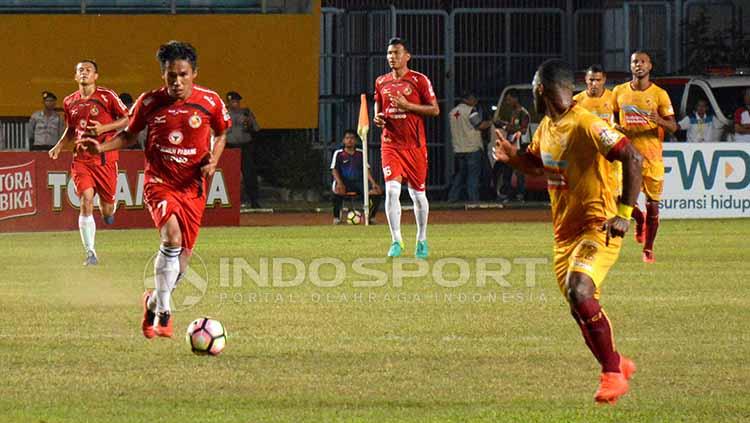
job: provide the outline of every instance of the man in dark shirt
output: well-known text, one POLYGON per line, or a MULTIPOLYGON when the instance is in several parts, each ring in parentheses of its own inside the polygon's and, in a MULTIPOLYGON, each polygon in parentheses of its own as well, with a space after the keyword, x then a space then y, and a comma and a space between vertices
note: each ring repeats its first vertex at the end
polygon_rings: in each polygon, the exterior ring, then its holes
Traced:
MULTIPOLYGON (((334 224, 340 223, 340 216, 343 200, 356 194, 358 196, 363 196, 363 154, 361 149, 355 148, 359 137, 353 129, 347 129, 344 134, 343 147, 334 152, 331 164, 331 169, 334 180, 332 188, 334 194, 333 201, 334 207, 333 211, 334 219, 334 224)), ((376 182, 369 171, 368 164, 368 175, 370 203, 370 209, 369 213, 370 223, 375 223, 374 218, 382 200, 383 190, 376 182)))

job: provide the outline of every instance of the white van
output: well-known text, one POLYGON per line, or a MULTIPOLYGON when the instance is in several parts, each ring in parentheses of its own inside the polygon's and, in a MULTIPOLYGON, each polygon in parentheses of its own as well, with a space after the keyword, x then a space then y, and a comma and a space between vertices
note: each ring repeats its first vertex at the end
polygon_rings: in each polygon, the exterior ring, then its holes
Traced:
POLYGON ((723 141, 734 141, 734 113, 742 104, 742 95, 744 90, 750 87, 750 76, 701 76, 690 79, 685 88, 679 108, 679 116, 683 117, 692 112, 697 101, 702 98, 708 100, 711 109, 720 125, 717 125, 712 139, 723 141))

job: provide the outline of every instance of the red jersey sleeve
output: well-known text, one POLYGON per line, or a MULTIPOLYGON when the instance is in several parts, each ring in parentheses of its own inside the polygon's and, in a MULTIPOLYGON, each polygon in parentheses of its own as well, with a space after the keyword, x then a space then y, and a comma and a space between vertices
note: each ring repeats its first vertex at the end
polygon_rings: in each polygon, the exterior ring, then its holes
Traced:
POLYGON ((125 130, 132 135, 136 135, 146 127, 146 107, 144 104, 144 98, 149 98, 151 102, 154 99, 144 92, 136 101, 133 106, 128 125, 125 130))
POLYGON ((64 117, 65 123, 68 128, 72 128, 76 125, 71 125, 71 119, 69 102, 64 100, 63 105, 64 117))
POLYGON ((432 104, 432 102, 436 100, 436 98, 431 81, 425 76, 422 76, 419 81, 420 98, 423 105, 427 105, 432 104))
POLYGON ((110 109, 109 111, 113 119, 116 120, 120 119, 129 115, 129 111, 125 105, 115 93, 108 91, 106 94, 110 101, 110 109))
POLYGON ((211 116, 211 127, 217 137, 218 136, 224 134, 232 125, 231 117, 222 99, 218 95, 214 97, 217 101, 211 116))
POLYGON ((380 88, 379 84, 380 78, 379 78, 375 81, 374 94, 374 101, 379 107, 381 112, 383 111, 382 98, 380 92, 380 88))

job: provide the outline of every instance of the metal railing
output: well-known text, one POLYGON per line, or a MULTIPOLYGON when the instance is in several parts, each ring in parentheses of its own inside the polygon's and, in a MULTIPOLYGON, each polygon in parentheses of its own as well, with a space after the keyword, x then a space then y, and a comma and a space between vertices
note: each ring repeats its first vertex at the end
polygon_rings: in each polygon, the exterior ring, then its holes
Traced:
POLYGON ((28 151, 29 149, 28 125, 29 119, 28 117, 2 117, 0 120, 0 150, 15 150, 28 151))

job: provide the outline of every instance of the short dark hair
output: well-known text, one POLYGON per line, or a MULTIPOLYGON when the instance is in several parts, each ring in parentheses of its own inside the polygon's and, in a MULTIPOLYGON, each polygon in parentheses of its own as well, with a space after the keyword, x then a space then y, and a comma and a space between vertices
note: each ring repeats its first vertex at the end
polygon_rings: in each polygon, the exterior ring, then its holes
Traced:
POLYGON ((359 139, 359 137, 357 133, 354 129, 349 128, 344 131, 344 136, 351 134, 355 136, 355 138, 359 139))
POLYGON ((564 61, 559 59, 548 59, 540 65, 537 71, 542 83, 547 86, 552 85, 556 85, 560 87, 573 86, 575 77, 572 67, 564 61))
POLYGON ((631 53, 631 57, 632 55, 641 54, 646 55, 649 59, 649 61, 653 61, 652 60, 651 54, 644 50, 639 49, 634 51, 631 53))
POLYGON ((506 91, 505 97, 511 97, 516 99, 520 99, 520 95, 518 90, 514 88, 511 88, 506 91))
POLYGON ((197 53, 195 48, 190 43, 172 40, 160 46, 157 52, 157 58, 163 71, 165 69, 168 62, 179 60, 184 60, 189 62, 195 71, 197 68, 197 53))
POLYGON ((410 50, 405 40, 399 37, 394 37, 390 39, 389 40, 387 46, 396 45, 402 45, 405 51, 410 52, 410 50))
POLYGON ((599 64, 593 64, 587 68, 586 72, 597 73, 602 73, 606 75, 606 73, 603 66, 599 64))
POLYGON ((98 64, 92 59, 82 59, 77 62, 77 64, 84 63, 88 63, 92 64, 96 72, 98 73, 98 64))

